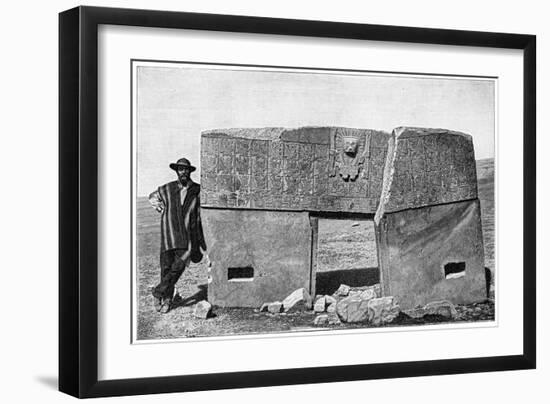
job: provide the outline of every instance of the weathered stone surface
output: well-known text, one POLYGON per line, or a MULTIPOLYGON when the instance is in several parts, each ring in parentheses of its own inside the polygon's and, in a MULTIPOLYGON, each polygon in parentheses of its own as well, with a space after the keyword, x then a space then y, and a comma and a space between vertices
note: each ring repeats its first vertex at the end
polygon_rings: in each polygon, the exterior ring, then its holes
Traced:
POLYGON ((369 288, 360 293, 360 295, 359 295, 362 300, 370 300, 378 297, 374 289, 373 288, 369 288))
POLYGON ((409 309, 403 311, 405 314, 412 318, 418 319, 422 318, 425 314, 425 312, 423 306, 419 306, 409 309))
POLYGON ((337 291, 333 294, 336 296, 348 296, 350 292, 351 288, 347 285, 343 284, 341 284, 337 291))
POLYGON ((336 303, 336 312, 341 321, 350 323, 357 322, 363 322, 367 320, 369 316, 368 313, 368 304, 374 297, 374 293, 370 293, 369 295, 357 294, 344 298, 336 303))
MULTIPOLYGON (((316 219, 309 220, 309 212, 374 213, 383 292, 375 295, 395 296, 404 309, 443 299, 461 304, 484 300, 483 247, 472 136, 443 129, 396 128, 391 135, 375 130, 334 127, 307 127, 302 128, 222 129, 203 132, 201 154, 201 196, 206 237, 212 263, 212 280, 208 292, 211 303, 222 306, 257 307, 263 302, 281 299, 289 290, 304 288, 311 294, 315 293, 315 228, 316 219), (239 269, 253 267, 254 276, 246 280, 230 278, 229 269, 239 269), (466 271, 447 273, 447 265, 458 267, 464 264, 466 271)), ((352 291, 351 295, 365 293, 365 299, 373 293, 352 291)))
POLYGON ((384 296, 395 296, 403 310, 425 305, 431 301, 447 300, 457 304, 467 304, 485 300, 486 290, 483 243, 479 201, 475 200, 459 202, 385 214, 379 224, 375 226, 377 241, 381 280, 384 296), (446 274, 446 266, 459 267, 460 262, 465 270, 446 274))
POLYGON ((271 313, 281 313, 283 309, 283 305, 282 303, 277 301, 278 302, 273 302, 268 304, 268 312, 271 313))
POLYGON ((399 306, 395 301, 394 297, 390 296, 385 297, 372 299, 368 301, 368 322, 373 325, 381 325, 385 324, 390 323, 398 316, 400 311, 399 306))
POLYGON ((458 314, 455 307, 452 302, 446 301, 437 301, 435 302, 431 302, 424 306, 424 310, 426 314, 433 315, 438 315, 449 318, 456 318, 458 314))
POLYGON ((363 287, 361 288, 362 292, 370 291, 367 293, 372 293, 370 292, 371 290, 377 298, 382 297, 382 291, 380 283, 376 283, 376 284, 366 287, 363 287))
POLYGON ((405 314, 413 318, 421 318, 427 315, 437 315, 445 317, 450 319, 454 319, 458 317, 458 313, 453 303, 444 300, 440 301, 431 302, 424 306, 419 306, 405 311, 405 314))
POLYGON ((335 313, 328 313, 328 321, 329 325, 332 325, 341 324, 341 322, 337 314, 335 313))
POLYGON ((201 139, 201 197, 203 206, 218 207, 228 207, 277 210, 341 211, 374 213, 378 204, 382 184, 383 168, 390 133, 375 130, 332 127, 303 127, 294 129, 276 128, 250 128, 216 129, 203 132, 201 139), (356 154, 352 157, 345 153, 346 142, 351 136, 356 142, 356 154))
POLYGON ((317 312, 324 312, 326 307, 326 300, 324 296, 319 298, 315 301, 314 307, 314 311, 317 312))
POLYGON ((316 316, 313 322, 314 325, 318 326, 323 325, 327 325, 328 323, 328 314, 322 314, 317 316, 316 316))
POLYGON ((262 303, 282 300, 293 290, 315 286, 310 281, 312 274, 311 263, 312 229, 307 212, 278 212, 239 210, 226 210, 202 208, 202 221, 208 252, 212 267, 211 272, 212 281, 208 286, 208 299, 214 305, 224 307, 260 307, 262 303), (244 278, 234 277, 230 279, 230 268, 245 268, 250 266, 253 276, 244 278))
POLYGON ((320 314, 314 319, 313 324, 317 326, 342 324, 340 320, 336 314, 320 314))
POLYGON ((381 293, 380 284, 376 284, 371 286, 351 287, 349 291, 348 296, 359 296, 364 299, 368 300, 372 298, 381 297, 381 293))
POLYGON ((336 298, 330 295, 325 295, 326 311, 328 313, 336 313, 336 309, 338 301, 336 298))
POLYGON ((205 319, 207 318, 211 315, 212 311, 212 306, 208 301, 204 300, 202 300, 197 303, 194 308, 193 315, 198 318, 205 319))
POLYGON ((393 129, 384 170, 384 181, 381 199, 376 215, 377 222, 385 212, 392 212, 426 206, 473 199, 477 198, 477 178, 472 137, 466 134, 443 129, 436 129, 401 127, 393 129))
POLYGON ((312 301, 311 297, 305 288, 301 288, 296 290, 289 295, 284 299, 282 303, 284 311, 287 312, 297 310, 304 310, 311 309, 312 301))

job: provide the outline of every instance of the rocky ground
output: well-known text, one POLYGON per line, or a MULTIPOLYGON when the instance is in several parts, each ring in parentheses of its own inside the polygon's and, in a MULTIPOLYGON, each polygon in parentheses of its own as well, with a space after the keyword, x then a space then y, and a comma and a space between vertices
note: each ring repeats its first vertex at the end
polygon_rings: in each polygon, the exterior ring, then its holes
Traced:
MULTIPOLYGON (((258 308, 230 308, 212 307, 208 318, 197 318, 194 314, 196 304, 207 298, 207 271, 206 262, 191 265, 184 273, 177 285, 178 293, 174 308, 168 314, 159 314, 154 309, 150 288, 158 282, 159 272, 158 265, 159 232, 158 215, 143 198, 138 198, 137 220, 138 264, 138 301, 137 336, 138 340, 265 333, 282 333, 296 331, 310 331, 374 327, 379 326, 401 326, 459 322, 487 321, 494 319, 494 304, 492 299, 472 305, 456 305, 453 317, 436 314, 427 314, 417 319, 401 311, 389 322, 376 326, 367 320, 358 322, 315 321, 319 316, 327 314, 304 309, 280 313, 260 312, 258 308)), ((323 295, 333 295, 342 284, 349 285, 352 292, 361 292, 364 286, 379 283, 373 223, 369 221, 343 221, 326 219, 319 222, 319 238, 317 292, 323 295)), ((481 203, 486 261, 486 265, 494 275, 494 180, 492 160, 478 161, 478 184, 481 203)), ((492 293, 494 297, 494 279, 493 275, 492 293)))

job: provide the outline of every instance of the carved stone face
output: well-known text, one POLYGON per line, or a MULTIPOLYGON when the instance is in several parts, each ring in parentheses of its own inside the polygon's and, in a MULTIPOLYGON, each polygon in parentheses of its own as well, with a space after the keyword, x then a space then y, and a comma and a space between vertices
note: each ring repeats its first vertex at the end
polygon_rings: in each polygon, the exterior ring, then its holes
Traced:
POLYGON ((357 153, 358 145, 358 139, 352 138, 344 138, 344 152, 349 156, 353 157, 357 153))

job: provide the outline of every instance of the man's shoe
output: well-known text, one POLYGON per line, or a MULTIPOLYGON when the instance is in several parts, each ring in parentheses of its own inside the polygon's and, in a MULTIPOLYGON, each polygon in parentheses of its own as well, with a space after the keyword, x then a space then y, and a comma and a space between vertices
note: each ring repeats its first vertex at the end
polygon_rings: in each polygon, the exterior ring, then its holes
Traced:
POLYGON ((172 300, 167 298, 162 300, 161 306, 159 312, 163 314, 165 314, 169 312, 171 308, 172 302, 172 300))
POLYGON ((157 297, 153 296, 154 306, 155 309, 158 313, 161 309, 162 305, 162 299, 157 297))

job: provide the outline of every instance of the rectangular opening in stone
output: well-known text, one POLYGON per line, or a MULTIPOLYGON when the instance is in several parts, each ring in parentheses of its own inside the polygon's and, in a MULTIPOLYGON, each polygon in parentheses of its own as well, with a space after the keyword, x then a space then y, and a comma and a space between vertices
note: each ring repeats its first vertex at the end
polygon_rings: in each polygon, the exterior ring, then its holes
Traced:
POLYGON ((447 279, 453 279, 463 277, 465 274, 465 262, 451 262, 444 265, 444 271, 446 280, 447 279))
POLYGON ((245 267, 230 267, 227 272, 228 276, 228 281, 252 281, 254 277, 254 269, 250 265, 245 267))
POLYGON ((374 221, 370 218, 359 218, 355 217, 343 219, 337 218, 326 218, 320 217, 318 223, 317 265, 316 276, 316 294, 333 294, 342 283, 352 287, 368 286, 379 282, 378 256, 375 236, 374 221))

